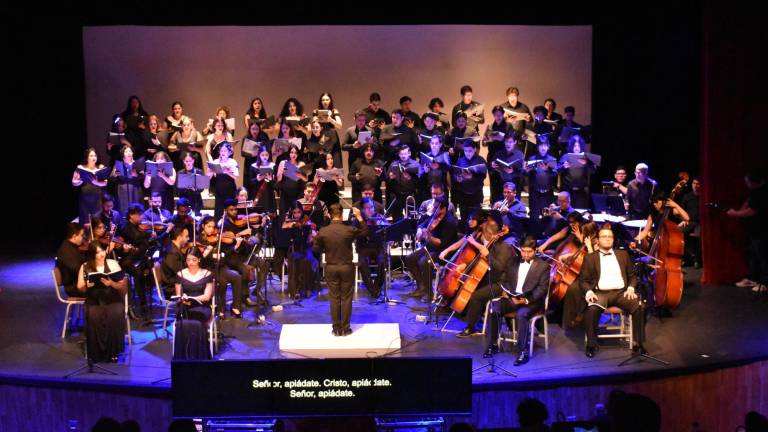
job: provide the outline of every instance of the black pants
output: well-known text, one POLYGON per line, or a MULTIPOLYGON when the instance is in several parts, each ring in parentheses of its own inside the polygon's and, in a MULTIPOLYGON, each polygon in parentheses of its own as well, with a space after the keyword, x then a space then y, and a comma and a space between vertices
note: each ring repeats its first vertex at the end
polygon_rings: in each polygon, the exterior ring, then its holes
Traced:
MULTIPOLYGON (((432 265, 427 256, 429 253, 425 248, 421 248, 405 257, 404 262, 407 268, 417 285, 416 292, 427 296, 431 299, 432 290, 431 287, 431 277, 432 265)), ((432 255, 433 260, 437 260, 437 255, 432 255)))
POLYGON ((563 300, 563 308, 562 327, 568 329, 572 329, 576 327, 575 322, 576 317, 580 314, 583 314, 586 307, 587 306, 584 293, 580 290, 579 281, 578 279, 568 287, 563 300))
POLYGON ((697 223, 692 222, 682 229, 684 236, 685 260, 690 263, 695 262, 702 264, 700 236, 700 231, 697 223))
POLYGON ((237 309, 242 311, 244 285, 242 276, 236 271, 222 264, 219 269, 219 273, 217 279, 218 281, 216 289, 216 306, 217 312, 223 312, 226 308, 226 289, 228 284, 231 284, 233 296, 232 308, 237 309))
MULTIPOLYGON (((595 292, 598 298, 598 303, 605 307, 615 306, 620 308, 631 315, 633 330, 633 338, 636 343, 642 343, 644 332, 644 311, 639 296, 633 300, 627 299, 624 295, 626 289, 602 291, 595 292)), ((593 305, 586 308, 584 321, 587 338, 587 346, 593 347, 597 347, 597 339, 596 332, 599 320, 604 310, 604 309, 598 306, 593 305)))
POLYGON ((748 253, 749 271, 748 278, 760 284, 768 284, 768 241, 762 239, 750 238, 748 245, 748 253))
POLYGON ((534 303, 526 305, 523 304, 517 305, 513 303, 507 298, 503 298, 498 303, 498 305, 489 312, 487 338, 489 346, 497 343, 500 326, 499 318, 509 313, 515 312, 515 316, 517 332, 517 347, 520 353, 526 350, 531 336, 529 329, 531 318, 543 309, 543 304, 539 303, 534 303))
POLYGON ((133 282, 133 291, 129 297, 132 301, 131 303, 135 304, 135 299, 138 297, 141 307, 146 306, 148 297, 148 290, 145 282, 144 265, 143 257, 135 257, 129 256, 120 262, 121 268, 127 273, 132 276, 133 282))
POLYGON ((377 297, 384 283, 385 273, 385 265, 386 263, 384 254, 381 249, 371 249, 361 248, 358 252, 358 266, 360 274, 365 285, 370 294, 377 297), (370 267, 374 265, 377 267, 375 281, 372 277, 370 267))
POLYGON ((350 324, 354 283, 354 265, 350 263, 341 265, 329 264, 326 265, 326 282, 329 289, 331 318, 334 331, 339 331, 350 328, 350 324))

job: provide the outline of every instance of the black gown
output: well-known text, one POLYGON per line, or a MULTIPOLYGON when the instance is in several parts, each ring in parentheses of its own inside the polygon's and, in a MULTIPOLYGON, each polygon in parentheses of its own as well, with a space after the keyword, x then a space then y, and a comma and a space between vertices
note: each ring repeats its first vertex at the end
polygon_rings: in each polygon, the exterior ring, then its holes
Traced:
MULTIPOLYGON (((125 345, 124 339, 126 330, 124 297, 117 290, 110 287, 96 285, 86 290, 86 341, 88 358, 95 362, 106 362, 124 351, 125 345)), ((87 278, 87 274, 98 272, 109 273, 120 268, 118 264, 111 260, 107 260, 103 269, 94 268, 88 263, 83 264, 84 277, 87 278)))
MULTIPOLYGON (((201 304, 193 300, 189 306, 182 305, 177 315, 174 343, 174 360, 203 360, 212 359, 208 341, 207 327, 211 317, 211 308, 208 302, 201 304)), ((185 278, 182 271, 178 273, 178 281, 181 285, 183 294, 192 297, 204 294, 206 284, 212 282, 214 276, 208 270, 200 269, 207 274, 197 281, 191 281, 185 278)))

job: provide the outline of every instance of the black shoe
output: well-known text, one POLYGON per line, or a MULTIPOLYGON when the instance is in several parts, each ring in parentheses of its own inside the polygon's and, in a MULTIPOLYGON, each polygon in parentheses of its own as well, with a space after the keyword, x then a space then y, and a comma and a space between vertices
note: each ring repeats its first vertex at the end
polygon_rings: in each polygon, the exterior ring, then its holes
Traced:
POLYGON ((514 366, 519 366, 524 364, 528 362, 529 361, 529 357, 528 350, 524 349, 518 356, 514 362, 514 366))
POLYGON ((349 327, 348 327, 344 329, 340 332, 341 334, 341 336, 347 336, 352 334, 352 329, 349 327))
POLYGON ((490 344, 484 353, 482 358, 489 358, 498 353, 499 349, 497 345, 495 344, 490 344))
POLYGON ((332 332, 333 335, 335 336, 339 336, 343 335, 340 333, 342 332, 337 329, 333 329, 332 332))
POLYGON ((635 344, 632 349, 633 353, 637 354, 638 355, 646 355, 649 353, 648 352, 642 344, 635 344))
POLYGON ((589 358, 593 358, 594 357, 597 350, 597 348, 592 346, 587 346, 585 351, 585 355, 589 358))
POLYGON ((243 318, 242 317, 242 312, 234 308, 232 309, 231 310, 231 314, 234 318, 239 319, 243 318))
POLYGON ((460 338, 464 338, 469 337, 477 333, 475 330, 467 328, 466 328, 461 332, 456 335, 456 336, 460 338))

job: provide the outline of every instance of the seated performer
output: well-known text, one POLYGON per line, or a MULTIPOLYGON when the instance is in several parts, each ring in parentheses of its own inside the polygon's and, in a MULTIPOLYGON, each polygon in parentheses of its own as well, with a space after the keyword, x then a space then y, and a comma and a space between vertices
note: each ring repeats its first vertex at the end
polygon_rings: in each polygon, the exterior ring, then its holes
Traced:
POLYGON ((119 354, 124 351, 125 324, 124 311, 124 297, 127 291, 127 280, 119 265, 116 261, 106 258, 107 253, 106 247, 99 242, 93 242, 88 246, 87 260, 80 268, 77 285, 78 289, 86 299, 86 350, 88 359, 97 362, 117 362, 119 354), (95 278, 90 275, 97 273, 104 273, 101 277, 95 278))
POLYGON ((570 206, 570 197, 569 193, 564 191, 559 193, 557 197, 557 207, 553 204, 543 210, 543 216, 542 220, 543 230, 543 234, 546 238, 537 249, 538 252, 550 253, 553 250, 564 240, 568 233, 568 215, 576 211, 570 206))
POLYGON ((315 275, 319 267, 318 263, 312 253, 312 244, 317 232, 316 226, 304 212, 304 207, 299 201, 295 201, 289 208, 289 217, 282 222, 282 229, 287 231, 289 239, 288 256, 288 292, 293 299, 308 298, 311 293, 317 293, 317 288, 315 275))
POLYGON ((586 357, 593 358, 598 348, 596 332, 599 319, 604 309, 615 305, 631 315, 634 341, 633 351, 644 354, 648 353, 642 345, 644 333, 644 314, 642 304, 635 291, 637 280, 633 264, 627 252, 622 250, 613 249, 614 237, 613 232, 610 227, 606 225, 601 228, 598 235, 598 250, 587 255, 584 259, 580 274, 580 285, 588 306, 585 313, 584 322, 587 336, 586 357))
POLYGON ((186 255, 184 268, 178 271, 174 278, 175 282, 175 293, 179 298, 179 310, 177 315, 173 355, 173 360, 205 360, 211 358, 206 327, 211 318, 211 310, 210 303, 213 296, 213 272, 201 267, 202 254, 196 246, 186 255))
MULTIPOLYGON (((431 198, 422 202, 418 209, 419 214, 423 217, 427 217, 432 216, 435 206, 435 200, 439 197, 443 197, 447 200, 444 183, 435 182, 431 184, 430 188, 431 198)), ((453 203, 449 202, 448 205, 448 211, 455 216, 456 212, 453 203)))
POLYGON ((85 231, 82 225, 78 223, 73 222, 68 224, 65 239, 60 246, 56 255, 56 267, 60 270, 61 282, 67 295, 71 297, 78 297, 82 295, 77 288, 77 277, 80 267, 85 260, 80 247, 84 243, 85 231))
MULTIPOLYGON (((330 221, 330 217, 326 203, 318 198, 317 189, 318 185, 310 182, 304 186, 304 196, 297 201, 303 206, 304 214, 314 223, 316 227, 321 227, 327 225, 330 221)), ((291 217, 290 212, 287 218, 291 217)))
POLYGON ((441 250, 455 242, 458 225, 456 218, 448 211, 448 203, 445 197, 437 197, 435 201, 434 213, 432 217, 426 220, 417 233, 416 239, 426 243, 405 258, 405 264, 416 283, 416 289, 409 294, 413 297, 430 301, 432 292, 430 280, 432 266, 427 257, 428 253, 434 261, 441 250))
POLYGON ((515 183, 508 182, 503 185, 503 200, 495 202, 491 208, 500 212, 502 223, 509 228, 510 237, 516 240, 522 239, 529 229, 527 221, 528 221, 527 209, 524 203, 517 198, 517 191, 515 183))
MULTIPOLYGON (((145 275, 144 270, 149 267, 149 262, 147 254, 151 242, 155 245, 157 238, 157 232, 147 232, 141 229, 140 224, 144 208, 139 204, 134 203, 128 208, 126 216, 126 221, 121 230, 121 235, 127 243, 133 246, 128 250, 124 247, 125 253, 120 262, 121 267, 132 276, 133 283, 132 304, 135 307, 135 298, 139 297, 142 314, 148 314, 147 304, 147 300, 149 292, 145 280, 145 275)), ((136 314, 132 307, 128 312, 135 320, 136 314)))
POLYGON ((384 240, 383 235, 375 232, 387 223, 383 213, 377 213, 375 209, 375 202, 370 198, 363 198, 361 201, 362 209, 361 213, 364 221, 369 227, 368 235, 364 237, 359 237, 356 242, 356 250, 358 257, 358 267, 363 281, 372 298, 377 299, 381 294, 381 289, 384 284, 386 259, 385 261, 384 240), (376 265, 376 279, 372 280, 370 266, 376 265))
POLYGON ((375 213, 381 215, 385 215, 385 209, 382 203, 375 199, 375 187, 371 184, 365 184, 362 186, 361 199, 353 203, 353 207, 358 208, 362 213, 363 208, 363 204, 362 200, 367 198, 373 201, 375 213))
POLYGON ((492 298, 501 296, 498 306, 498 313, 489 313, 489 319, 488 334, 489 344, 484 356, 489 356, 498 352, 497 342, 499 329, 499 317, 514 311, 518 335, 517 340, 518 357, 513 365, 517 366, 527 363, 529 359, 528 345, 531 335, 529 331, 530 318, 544 308, 545 299, 549 285, 549 265, 541 259, 535 256, 536 239, 528 236, 522 243, 520 249, 520 255, 513 257, 510 261, 511 266, 507 272, 505 286, 512 294, 492 292, 492 287, 486 284, 483 288, 475 291, 468 306, 472 306, 472 313, 478 314, 477 307, 481 313, 486 301, 492 298))

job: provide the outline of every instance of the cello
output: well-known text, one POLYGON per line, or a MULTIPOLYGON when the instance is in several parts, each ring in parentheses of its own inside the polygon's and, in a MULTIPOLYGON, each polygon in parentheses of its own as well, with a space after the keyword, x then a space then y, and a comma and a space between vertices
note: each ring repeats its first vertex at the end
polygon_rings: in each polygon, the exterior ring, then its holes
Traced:
MULTIPOLYGON (((457 284, 454 290, 456 294, 451 306, 453 310, 459 313, 463 312, 472 295, 484 277, 490 266, 487 258, 483 257, 475 247, 464 247, 461 254, 456 257, 455 266, 466 265, 461 273, 454 267, 450 269, 448 273, 444 277, 444 279, 453 276, 452 283, 457 284)), ((489 250, 496 241, 508 234, 509 229, 505 224, 500 231, 494 235, 491 239, 485 246, 489 250)), ((449 287, 447 291, 453 289, 449 287)))
MULTIPOLYGON (((671 208, 665 207, 659 222, 656 233, 650 248, 649 255, 654 258, 659 265, 655 268, 653 276, 654 282, 654 293, 655 305, 660 308, 673 309, 677 308, 682 298, 683 286, 682 259, 684 252, 684 236, 678 225, 669 219, 671 208)), ((669 199, 673 200, 687 183, 688 179, 687 173, 680 173, 681 180, 677 183, 670 194, 669 199)))
POLYGON ((583 261, 587 253, 586 245, 578 246, 570 239, 560 245, 553 256, 554 260, 550 270, 550 301, 556 303, 563 300, 570 285, 578 279, 583 261), (558 258, 564 255, 570 255, 561 262, 558 258))

